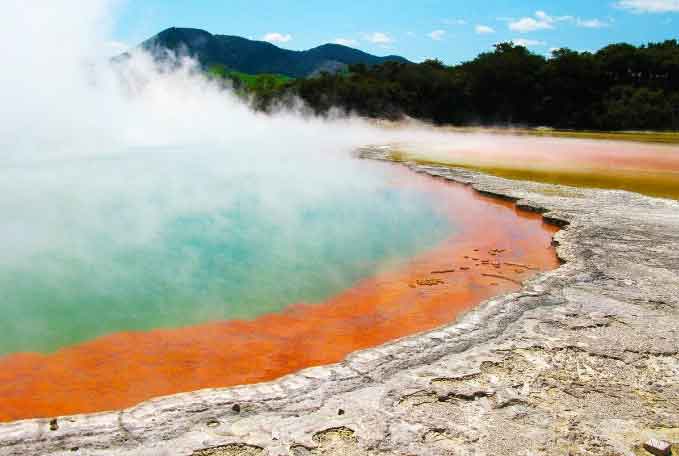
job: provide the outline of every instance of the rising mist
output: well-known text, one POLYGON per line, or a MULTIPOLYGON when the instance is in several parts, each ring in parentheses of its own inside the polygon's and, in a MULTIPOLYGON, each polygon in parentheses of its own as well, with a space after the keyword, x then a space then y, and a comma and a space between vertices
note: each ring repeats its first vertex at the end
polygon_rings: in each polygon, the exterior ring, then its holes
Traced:
POLYGON ((39 1, 5 5, 0 27, 13 40, 4 59, 6 71, 0 72, 0 95, 4 101, 0 123, 0 215, 0 286, 5 292, 0 354, 15 351, 47 351, 113 331, 189 324, 215 318, 246 317, 278 309, 289 301, 321 299, 348 286, 383 263, 408 256, 438 241, 451 229, 422 196, 413 191, 395 191, 391 175, 383 167, 357 161, 352 150, 364 144, 385 142, 395 135, 355 118, 316 118, 303 115, 301 110, 288 110, 269 115, 257 113, 227 88, 205 78, 191 59, 177 58, 170 66, 160 66, 138 49, 124 62, 111 62, 106 51, 107 33, 115 16, 115 2, 60 0, 59 7, 39 1))

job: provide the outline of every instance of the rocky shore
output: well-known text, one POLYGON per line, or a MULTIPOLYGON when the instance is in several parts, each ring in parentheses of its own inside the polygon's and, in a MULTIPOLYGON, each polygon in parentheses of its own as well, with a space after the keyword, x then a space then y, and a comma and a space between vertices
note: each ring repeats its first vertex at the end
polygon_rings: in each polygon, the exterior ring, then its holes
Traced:
MULTIPOLYGON (((351 355, 341 364, 308 369, 271 383, 218 390, 207 390, 156 399, 123 411, 0 424, 0 455, 184 455, 188 456, 283 455, 635 455, 651 454, 642 445, 651 439, 679 444, 679 202, 619 191, 592 190, 508 180, 459 169, 407 164, 415 171, 470 185, 480 192, 518 201, 519 207, 542 213, 545 219, 564 228, 554 238, 563 266, 524 283, 522 291, 492 299, 448 326, 351 355)), ((375 159, 386 158, 384 148, 364 149, 363 156, 375 159)), ((667 450, 679 454, 678 444, 667 450)))

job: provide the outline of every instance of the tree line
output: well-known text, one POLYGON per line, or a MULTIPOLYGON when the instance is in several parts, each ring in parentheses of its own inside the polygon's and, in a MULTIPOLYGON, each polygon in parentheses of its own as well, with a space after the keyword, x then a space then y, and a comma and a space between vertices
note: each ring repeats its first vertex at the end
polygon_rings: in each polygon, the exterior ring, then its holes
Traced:
POLYGON ((623 43, 610 45, 594 53, 560 49, 548 57, 532 53, 525 47, 509 43, 498 43, 492 52, 482 53, 473 60, 449 67, 437 60, 428 60, 420 64, 389 62, 375 66, 352 65, 343 73, 323 73, 313 78, 299 79, 250 91, 256 108, 268 110, 299 97, 317 114, 325 114, 334 109, 369 117, 395 119, 406 116, 441 124, 466 125, 506 125, 547 126, 570 129, 619 130, 662 130, 679 129, 679 45, 676 39, 638 46, 623 43))

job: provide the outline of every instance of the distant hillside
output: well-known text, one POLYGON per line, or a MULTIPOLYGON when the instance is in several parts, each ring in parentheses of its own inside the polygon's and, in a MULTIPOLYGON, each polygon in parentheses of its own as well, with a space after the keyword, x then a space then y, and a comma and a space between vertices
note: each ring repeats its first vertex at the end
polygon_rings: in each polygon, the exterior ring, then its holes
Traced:
POLYGON ((322 71, 336 72, 351 64, 375 65, 390 61, 399 62, 408 62, 405 58, 397 56, 378 57, 346 46, 335 44, 327 44, 305 51, 295 51, 283 49, 267 42, 249 40, 238 36, 214 35, 204 30, 187 28, 170 28, 142 43, 141 47, 155 53, 158 57, 162 57, 162 50, 167 49, 180 53, 185 53, 195 58, 206 68, 216 65, 222 65, 231 70, 251 74, 273 73, 297 78, 309 76, 322 71))

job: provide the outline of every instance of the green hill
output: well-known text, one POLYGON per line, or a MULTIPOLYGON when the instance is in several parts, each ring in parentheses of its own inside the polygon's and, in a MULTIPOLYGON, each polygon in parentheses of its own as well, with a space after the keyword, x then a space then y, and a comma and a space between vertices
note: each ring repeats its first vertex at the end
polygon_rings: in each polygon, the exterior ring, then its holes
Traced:
POLYGON ((335 44, 327 44, 305 51, 295 51, 283 49, 267 42, 249 40, 238 36, 214 35, 206 31, 198 29, 173 27, 162 32, 141 44, 141 47, 153 53, 158 58, 163 58, 167 49, 176 53, 189 55, 197 59, 203 67, 210 68, 219 65, 227 68, 232 71, 250 74, 278 74, 294 78, 311 76, 322 71, 335 72, 343 69, 352 64, 365 64, 370 66, 387 62, 408 62, 405 58, 397 56, 378 57, 346 46, 335 44))

